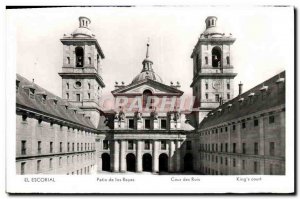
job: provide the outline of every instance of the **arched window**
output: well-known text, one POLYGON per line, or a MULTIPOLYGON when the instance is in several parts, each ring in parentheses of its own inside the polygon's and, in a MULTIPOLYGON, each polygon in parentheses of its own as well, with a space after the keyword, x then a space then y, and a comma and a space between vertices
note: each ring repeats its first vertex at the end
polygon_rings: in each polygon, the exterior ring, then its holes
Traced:
POLYGON ((217 46, 213 48, 212 51, 212 66, 215 67, 221 67, 221 51, 220 47, 217 46))
POLYGON ((67 64, 70 64, 70 57, 67 57, 67 64))
MULTIPOLYGON (((149 90, 145 90, 143 93, 143 99, 142 97, 143 102, 142 100, 143 103, 142 104, 143 108, 145 108, 147 104, 148 98, 152 96, 152 92, 149 90)), ((150 106, 147 108, 152 108, 150 104, 150 106)), ((151 104, 152 104, 152 99, 150 103, 151 104)))
POLYGON ((84 51, 82 47, 77 47, 75 48, 76 60, 76 67, 83 67, 84 59, 84 51))

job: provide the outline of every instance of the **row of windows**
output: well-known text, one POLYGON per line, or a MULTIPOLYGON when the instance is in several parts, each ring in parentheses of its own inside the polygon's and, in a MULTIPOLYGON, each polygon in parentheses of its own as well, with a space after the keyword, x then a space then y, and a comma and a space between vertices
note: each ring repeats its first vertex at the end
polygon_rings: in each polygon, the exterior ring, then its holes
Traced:
MULTIPOLYGON (((76 156, 77 158, 76 162, 82 162, 87 160, 91 160, 94 159, 94 154, 92 153, 87 153, 85 154, 81 154, 76 156)), ((43 161, 49 161, 48 163, 49 168, 47 168, 47 171, 53 169, 54 167, 54 162, 53 158, 48 158, 50 159, 43 159, 43 161)), ((36 163, 36 172, 38 173, 42 172, 42 160, 37 160, 36 163)), ((67 165, 75 163, 74 158, 75 160, 75 155, 71 155, 73 156, 67 156, 66 163, 67 165)), ((25 174, 26 172, 26 162, 21 162, 21 175, 25 174)), ((58 160, 57 166, 59 167, 63 167, 62 166, 63 157, 59 157, 58 160)))
MULTIPOLYGON (((230 62, 230 58, 228 55, 226 58, 226 62, 229 66, 230 62)), ((205 56, 205 64, 208 65, 208 58, 209 57, 205 56)), ((215 67, 216 67, 216 65, 212 65, 215 67)))
MULTIPOLYGON (((219 174, 218 170, 215 170, 211 168, 202 166, 201 168, 202 172, 205 172, 203 173, 208 174, 219 175, 219 174)), ((259 171, 259 162, 255 161, 253 161, 253 169, 254 173, 258 173, 259 171)), ((242 170, 246 170, 246 165, 248 164, 246 160, 242 160, 242 170)), ((273 166, 271 163, 269 166, 270 175, 274 174, 274 171, 273 166)), ((236 160, 234 159, 232 159, 232 167, 236 167, 236 160)), ((227 158, 225 158, 225 165, 228 165, 227 158)), ((222 171, 221 173, 220 171, 220 175, 223 175, 222 171)))
MULTIPOLYGON (((161 119, 160 122, 160 128, 163 129, 167 129, 167 120, 165 119, 161 119)), ((135 128, 135 124, 134 119, 128 119, 128 127, 129 129, 133 129, 135 128)), ((145 129, 151 129, 151 119, 145 119, 144 126, 145 129)))
MULTIPOLYGON (((215 102, 220 102, 220 94, 216 94, 214 95, 215 99, 215 102)), ((209 93, 205 93, 205 99, 208 100, 209 98, 209 93)), ((227 93, 227 99, 230 99, 230 93, 227 93)))
MULTIPOLYGON (((218 145, 217 143, 213 144, 200 144, 200 149, 201 151, 214 152, 229 152, 228 145, 228 143, 222 143, 218 145)), ((269 142, 269 154, 270 156, 274 156, 275 154, 275 142, 269 142)), ((253 153, 254 155, 258 155, 259 153, 259 145, 256 141, 253 145, 254 149, 253 153)), ((246 143, 242 143, 242 152, 243 154, 247 154, 250 152, 247 152, 246 143)), ((232 153, 237 153, 237 145, 236 143, 232 143, 232 153)))
MULTIPOLYGON (((208 83, 205 83, 205 87, 207 91, 209 88, 208 83)), ((228 90, 230 90, 230 84, 228 82, 226 85, 228 90)))
POLYGON ((74 171, 66 174, 69 175, 75 175, 76 174, 77 175, 90 174, 90 172, 93 168, 95 166, 91 165, 89 166, 82 168, 84 169, 76 170, 76 172, 74 171))
MULTIPOLYGON (((222 133, 223 131, 226 132, 228 131, 228 127, 226 126, 226 127, 222 128, 224 127, 214 129, 204 132, 200 133, 200 136, 214 134, 218 134, 219 132, 222 133)), ((276 116, 272 115, 270 116, 269 117, 269 124, 271 124, 275 123, 275 117, 276 116)), ((243 120, 242 120, 241 124, 241 128, 244 129, 248 128, 246 124, 250 124, 245 122, 247 121, 243 120)), ((254 119, 253 122, 253 126, 256 127, 259 125, 259 121, 258 119, 254 119)), ((236 130, 236 126, 234 123, 232 126, 232 131, 235 131, 236 130)))
MULTIPOLYGON (((92 133, 83 131, 78 129, 78 130, 69 126, 67 126, 67 128, 68 132, 72 132, 72 130, 75 134, 75 130, 77 130, 77 134, 80 135, 86 136, 90 136, 94 135, 92 133)), ((22 122, 27 122, 28 116, 26 115, 22 115, 22 122)), ((38 124, 41 125, 43 121, 40 117, 38 120, 38 124)), ((52 120, 50 123, 50 127, 53 127, 54 123, 52 120)), ((60 125, 60 129, 62 132, 63 128, 63 125, 60 125)))
MULTIPOLYGON (((95 148, 95 143, 77 143, 76 148, 77 150, 75 151, 79 151, 94 150, 95 148)), ((21 140, 21 155, 26 155, 27 153, 27 141, 25 140, 21 140)), ((68 142, 67 145, 67 152, 74 152, 75 150, 75 145, 76 143, 72 143, 68 142)), ((37 148, 38 154, 41 154, 42 152, 42 141, 38 141, 37 144, 37 148)), ((54 151, 54 144, 53 142, 49 142, 49 153, 53 153, 54 151)), ((63 142, 59 142, 59 152, 64 152, 63 149, 63 142)))
MULTIPOLYGON (((161 150, 166 150, 167 148, 167 144, 165 140, 161 140, 163 141, 160 141, 161 150)), ((134 148, 134 141, 132 140, 128 140, 128 150, 133 150, 134 148)), ((103 140, 103 145, 102 145, 104 150, 110 149, 109 148, 109 141, 107 140, 103 140)), ((149 140, 145 140, 144 143, 144 148, 145 150, 149 150, 150 148, 150 142, 149 140)), ((190 141, 186 141, 186 149, 188 150, 192 150, 192 142, 190 141)))

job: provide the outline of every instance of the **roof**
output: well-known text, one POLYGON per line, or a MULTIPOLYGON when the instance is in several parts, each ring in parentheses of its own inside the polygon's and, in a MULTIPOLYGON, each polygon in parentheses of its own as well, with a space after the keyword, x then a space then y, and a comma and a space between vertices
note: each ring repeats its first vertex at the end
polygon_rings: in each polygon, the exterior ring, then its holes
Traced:
POLYGON ((143 71, 140 73, 133 79, 132 84, 139 82, 145 79, 150 79, 154 81, 156 81, 162 83, 163 83, 162 78, 157 74, 153 71, 143 71))
POLYGON ((155 81, 151 79, 147 79, 147 78, 140 81, 134 83, 128 84, 130 85, 123 86, 117 89, 112 91, 112 94, 115 96, 119 94, 125 94, 125 92, 132 89, 144 84, 148 83, 152 85, 156 85, 167 90, 168 90, 169 93, 177 95, 182 95, 183 93, 184 92, 174 87, 166 85, 162 83, 155 81))
POLYGON ((285 85, 284 81, 285 75, 285 70, 277 75, 254 87, 246 92, 227 102, 213 110, 209 112, 207 117, 200 123, 200 129, 204 129, 212 126, 226 122, 258 112, 275 107, 282 105, 285 105, 285 85), (283 88, 278 87, 279 82, 283 83, 283 88))
POLYGON ((16 103, 17 107, 27 109, 56 118, 61 120, 66 121, 80 125, 85 127, 92 128, 96 130, 94 126, 90 120, 86 117, 79 113, 80 109, 73 106, 61 98, 55 95, 34 83, 30 81, 18 74, 17 75, 17 79, 19 82, 19 87, 18 91, 16 95, 16 103), (31 98, 25 88, 35 89, 34 98, 31 98), (43 99, 43 95, 47 95, 46 100, 43 99), (74 112, 75 109, 78 109, 77 113, 74 112), (57 101, 56 106, 54 101, 57 101), (68 106, 68 109, 65 107, 68 106))

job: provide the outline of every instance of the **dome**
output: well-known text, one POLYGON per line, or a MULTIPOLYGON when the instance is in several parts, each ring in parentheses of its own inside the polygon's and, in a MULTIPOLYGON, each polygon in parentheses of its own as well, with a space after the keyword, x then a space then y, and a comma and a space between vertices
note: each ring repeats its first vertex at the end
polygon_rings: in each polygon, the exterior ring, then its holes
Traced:
POLYGON ((136 83, 145 79, 150 79, 156 81, 160 83, 164 83, 162 82, 162 78, 159 75, 152 71, 143 71, 135 77, 132 82, 132 83, 136 83))
POLYGON ((73 33, 72 33, 74 37, 87 37, 85 36, 92 37, 93 35, 93 34, 90 29, 82 27, 77 28, 73 33))
POLYGON ((224 34, 220 28, 214 27, 210 27, 206 29, 203 33, 204 36, 212 35, 210 36, 216 35, 223 36, 224 34))

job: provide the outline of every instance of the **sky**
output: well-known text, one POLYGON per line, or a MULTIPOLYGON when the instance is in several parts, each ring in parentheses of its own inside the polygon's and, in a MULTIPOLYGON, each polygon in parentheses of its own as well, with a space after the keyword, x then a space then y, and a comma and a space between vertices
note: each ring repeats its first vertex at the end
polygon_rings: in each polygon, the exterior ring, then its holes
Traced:
POLYGON ((238 95, 238 83, 242 82, 244 86, 242 91, 246 91, 282 71, 293 67, 294 42, 293 37, 294 30, 293 9, 285 7, 224 7, 202 6, 194 7, 190 6, 182 7, 144 7, 122 8, 118 7, 66 8, 28 9, 7 10, 7 16, 8 34, 15 35, 8 38, 8 42, 16 47, 15 54, 16 72, 28 79, 34 79, 36 84, 61 97, 61 78, 58 74, 62 69, 62 53, 63 47, 60 41, 64 34, 71 34, 78 26, 78 16, 85 16, 91 19, 90 29, 95 34, 106 58, 102 62, 103 79, 106 86, 103 91, 103 95, 109 95, 114 88, 115 81, 129 83, 142 69, 142 62, 145 57, 147 41, 150 37, 150 58, 154 63, 153 70, 162 77, 164 83, 168 85, 172 82, 180 81, 181 89, 187 95, 193 95, 190 86, 192 82, 193 68, 191 54, 201 33, 205 30, 205 20, 207 16, 218 16, 217 26, 227 34, 231 32, 236 41, 231 48, 232 54, 231 62, 234 67, 234 72, 238 73, 235 79, 235 95, 238 95))

